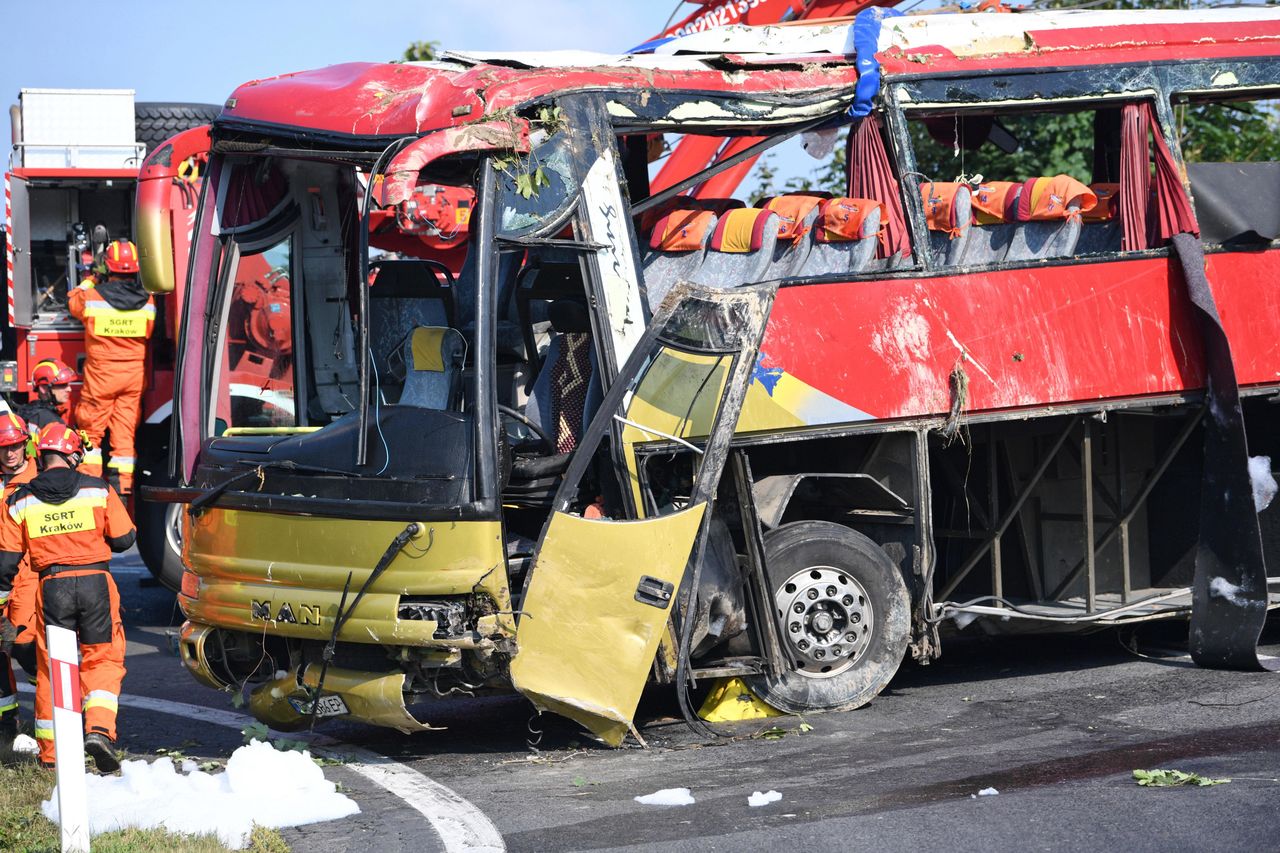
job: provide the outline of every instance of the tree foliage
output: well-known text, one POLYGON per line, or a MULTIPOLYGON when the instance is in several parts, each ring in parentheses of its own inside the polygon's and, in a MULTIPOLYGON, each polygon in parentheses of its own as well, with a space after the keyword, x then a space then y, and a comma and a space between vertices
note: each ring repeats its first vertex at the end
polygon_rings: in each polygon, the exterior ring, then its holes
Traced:
MULTIPOLYGON (((984 120, 978 117, 936 116, 927 123, 918 119, 907 122, 920 179, 947 181, 980 175, 989 180, 1021 180, 1044 175, 1067 174, 1086 182, 1108 180, 1106 175, 1093 175, 1096 121, 1100 113, 1087 109, 1068 112, 1001 112, 998 123, 1013 136, 1012 150, 1005 150, 989 141, 968 147, 958 143, 966 137, 963 121, 973 122, 970 133, 984 120)), ((1280 162, 1280 100, 1213 102, 1201 101, 1174 104, 1174 135, 1186 162, 1280 162)), ((833 157, 807 174, 789 179, 779 186, 777 171, 766 154, 758 168, 756 195, 763 196, 784 192, 823 190, 843 194, 845 182, 844 144, 837 144, 833 157)), ((1113 0, 1088 6, 1095 9, 1124 9, 1187 8, 1188 0, 1113 0)), ((1080 0, 1042 0, 1030 4, 1036 8, 1068 8, 1080 5, 1080 0)))
POLYGON ((408 62, 427 61, 433 61, 438 57, 440 48, 439 42, 432 40, 430 41, 414 41, 406 48, 402 56, 402 61, 408 62))

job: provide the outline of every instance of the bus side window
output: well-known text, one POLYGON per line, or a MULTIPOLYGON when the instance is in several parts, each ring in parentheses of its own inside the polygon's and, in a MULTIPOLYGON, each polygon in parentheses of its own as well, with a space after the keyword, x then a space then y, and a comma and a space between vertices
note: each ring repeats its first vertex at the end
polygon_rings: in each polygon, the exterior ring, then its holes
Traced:
POLYGON ((950 113, 915 111, 907 113, 908 132, 919 177, 918 194, 929 233, 927 253, 931 267, 1008 263, 1119 252, 1121 237, 1113 203, 1119 172, 1120 127, 1117 108, 1021 111, 989 107, 950 113))
POLYGON ((1174 96, 1172 100, 1175 128, 1191 188, 1194 207, 1203 242, 1211 245, 1244 246, 1272 243, 1280 237, 1280 151, 1280 100, 1243 93, 1216 93, 1212 96, 1174 96))

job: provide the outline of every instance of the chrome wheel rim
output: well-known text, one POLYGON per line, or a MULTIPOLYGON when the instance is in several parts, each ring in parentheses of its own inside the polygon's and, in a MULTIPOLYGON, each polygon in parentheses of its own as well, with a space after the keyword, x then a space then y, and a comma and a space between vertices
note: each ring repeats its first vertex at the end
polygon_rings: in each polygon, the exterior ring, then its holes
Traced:
POLYGON ((850 574, 832 566, 814 566, 795 573, 778 586, 775 593, 775 602, 787 653, 796 671, 809 677, 821 678, 835 676, 853 666, 868 650, 874 626, 874 612, 865 588, 850 574))

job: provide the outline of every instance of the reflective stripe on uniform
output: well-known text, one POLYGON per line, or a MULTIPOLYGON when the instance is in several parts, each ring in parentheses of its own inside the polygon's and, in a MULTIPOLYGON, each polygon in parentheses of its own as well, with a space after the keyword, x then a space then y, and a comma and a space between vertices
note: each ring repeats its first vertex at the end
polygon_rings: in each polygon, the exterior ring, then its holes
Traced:
POLYGON ((62 507, 74 504, 81 504, 93 507, 105 507, 107 503, 107 490, 103 488, 82 488, 76 492, 72 498, 62 504, 48 504, 31 494, 25 495, 10 506, 9 514, 16 522, 20 523, 24 520, 26 512, 36 506, 62 507))
POLYGON ((18 705, 18 700, 16 694, 9 694, 11 695, 0 696, 0 714, 8 711, 17 709, 18 705))
POLYGON ((85 316, 100 316, 110 314, 127 314, 133 311, 140 311, 154 318, 156 311, 154 304, 150 302, 138 309, 126 310, 117 309, 104 300, 98 299, 85 300, 85 316))
POLYGON ((102 452, 100 448, 94 448, 86 451, 81 464, 89 464, 101 466, 102 462, 102 452))
POLYGON ((53 727, 53 721, 49 720, 35 719, 34 733, 35 739, 46 740, 54 740, 53 727))
POLYGON ((136 457, 122 457, 112 456, 107 467, 113 468, 122 473, 134 473, 136 457))
POLYGON ((92 708, 103 708, 114 712, 118 711, 118 695, 107 690, 91 690, 86 696, 84 700, 83 707, 86 711, 92 708))

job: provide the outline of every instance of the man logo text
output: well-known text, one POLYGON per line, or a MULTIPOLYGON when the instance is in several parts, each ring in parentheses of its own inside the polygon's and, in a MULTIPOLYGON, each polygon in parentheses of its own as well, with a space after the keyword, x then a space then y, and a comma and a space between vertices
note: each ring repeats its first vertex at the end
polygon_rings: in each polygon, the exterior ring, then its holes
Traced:
POLYGON ((251 602, 251 618, 260 621, 307 625, 320 625, 320 606, 307 605, 303 604, 295 606, 287 602, 282 603, 277 610, 271 601, 255 601, 251 602))

